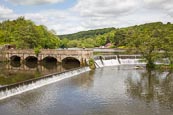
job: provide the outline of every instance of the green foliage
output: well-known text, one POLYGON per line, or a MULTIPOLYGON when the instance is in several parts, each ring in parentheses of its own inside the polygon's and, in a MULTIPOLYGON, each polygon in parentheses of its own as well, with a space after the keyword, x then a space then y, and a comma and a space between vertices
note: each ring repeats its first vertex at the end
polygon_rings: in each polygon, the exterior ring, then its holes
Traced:
POLYGON ((88 38, 95 37, 99 35, 102 35, 115 29, 116 28, 105 28, 103 29, 98 29, 94 30, 84 31, 72 34, 63 35, 59 35, 60 38, 62 39, 66 38, 70 40, 79 39, 83 38, 82 39, 88 38))
POLYGON ((25 20, 25 18, 23 17, 19 17, 18 19, 11 21, 8 20, 1 23, 0 24, 0 44, 11 44, 11 43, 16 45, 18 49, 19 48, 34 48, 40 46, 43 48, 56 48, 60 46, 60 39, 51 32, 53 31, 48 31, 46 27, 42 25, 36 26, 33 22, 29 20, 25 20))
POLYGON ((129 41, 130 37, 131 39, 135 38, 135 43, 137 46, 140 41, 137 39, 136 38, 140 37, 141 39, 146 37, 151 38, 149 37, 162 39, 166 36, 166 37, 170 36, 169 39, 171 36, 172 32, 173 24, 170 23, 164 24, 160 22, 156 22, 154 23, 149 23, 137 26, 138 25, 134 26, 125 28, 118 28, 120 29, 113 28, 109 28, 93 30, 80 32, 72 34, 64 35, 60 35, 60 37, 62 40, 67 39, 69 40, 64 44, 69 44, 69 47, 91 47, 91 48, 94 47, 104 46, 105 44, 110 42, 111 43, 115 45, 111 47, 117 47, 117 48, 121 46, 129 46, 129 41), (76 41, 72 41, 77 39, 78 43, 73 43, 76 41), (164 31, 165 33, 163 36, 164 31), (168 33, 167 36, 166 33, 167 33, 168 33), (169 33, 171 35, 168 35, 169 33), (70 43, 71 41, 72 43, 70 43))
POLYGON ((72 48, 73 47, 77 47, 78 43, 79 43, 78 40, 71 40, 71 41, 67 43, 67 47, 72 48))
MULTIPOLYGON (((129 48, 132 51, 134 51, 138 53, 142 54, 143 58, 146 60, 147 64, 147 68, 153 68, 155 67, 154 62, 155 62, 161 58, 163 59, 163 58, 169 57, 173 55, 168 54, 171 52, 172 48, 171 48, 173 44, 170 42, 169 44, 170 39, 171 41, 170 36, 172 34, 168 34, 168 33, 173 30, 168 30, 169 26, 167 24, 163 24, 159 22, 158 23, 154 23, 146 24, 138 26, 136 26, 128 28, 128 30, 130 33, 128 36, 128 38, 126 40, 128 44, 127 44, 129 48), (158 51, 163 51, 165 55, 165 57, 163 57, 163 54, 158 51), (166 41, 168 42, 165 42, 166 41)), ((172 27, 173 27, 172 23, 171 26, 172 27)))
POLYGON ((126 34, 124 30, 119 29, 115 32, 114 36, 114 40, 113 41, 116 46, 126 45, 124 44, 126 43, 124 43, 126 38, 126 34))
POLYGON ((34 51, 36 55, 37 57, 41 51, 40 52, 41 48, 42 47, 36 47, 38 48, 34 48, 34 51))
POLYGON ((63 48, 68 48, 67 43, 70 41, 66 38, 65 38, 61 40, 60 47, 63 48))
POLYGON ((64 35, 59 35, 59 36, 61 39, 61 48, 72 47, 76 47, 83 48, 83 47, 87 48, 91 48, 95 47, 104 46, 107 42, 107 41, 111 42, 111 40, 115 39, 113 38, 114 36, 114 32, 111 32, 115 30, 115 28, 104 28, 106 29, 101 29, 85 31, 80 32, 72 34, 64 35))
POLYGON ((95 64, 94 59, 90 58, 89 61, 89 66, 91 69, 95 69, 95 64))

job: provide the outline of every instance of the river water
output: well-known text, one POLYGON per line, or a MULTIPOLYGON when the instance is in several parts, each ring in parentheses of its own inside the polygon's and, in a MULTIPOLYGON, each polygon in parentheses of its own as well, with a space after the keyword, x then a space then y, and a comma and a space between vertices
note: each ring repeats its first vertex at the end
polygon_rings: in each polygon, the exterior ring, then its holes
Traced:
POLYGON ((9 85, 28 80, 37 78, 42 77, 45 75, 56 73, 63 72, 63 71, 79 67, 81 66, 78 64, 63 64, 47 63, 39 64, 31 62, 30 62, 23 64, 19 62, 12 62, 10 63, 0 63, 0 87, 2 87, 6 85, 9 85))
POLYGON ((82 74, 42 87, 28 92, 5 99, 0 101, 0 115, 173 115, 173 76, 172 72, 166 71, 148 71, 144 69, 134 69, 134 65, 121 65, 109 67, 99 68, 93 71, 86 72, 82 74))

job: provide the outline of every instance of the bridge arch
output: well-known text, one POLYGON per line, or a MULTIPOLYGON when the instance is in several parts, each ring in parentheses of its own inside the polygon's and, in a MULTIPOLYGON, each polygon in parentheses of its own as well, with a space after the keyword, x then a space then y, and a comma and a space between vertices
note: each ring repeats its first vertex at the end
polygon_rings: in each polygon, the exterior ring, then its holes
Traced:
POLYGON ((10 57, 10 61, 19 61, 20 62, 21 61, 21 57, 17 55, 14 55, 10 57))
POLYGON ((24 62, 27 67, 31 68, 35 68, 39 65, 37 65, 38 61, 38 58, 34 56, 29 56, 25 58, 24 62))
POLYGON ((80 67, 80 62, 77 58, 73 57, 67 57, 63 59, 62 60, 62 64, 64 68, 69 69, 73 67, 80 67))
POLYGON ((47 56, 43 58, 42 62, 51 63, 57 63, 58 61, 55 57, 51 56, 47 56))
POLYGON ((25 62, 38 62, 38 58, 34 56, 29 56, 25 58, 25 62))

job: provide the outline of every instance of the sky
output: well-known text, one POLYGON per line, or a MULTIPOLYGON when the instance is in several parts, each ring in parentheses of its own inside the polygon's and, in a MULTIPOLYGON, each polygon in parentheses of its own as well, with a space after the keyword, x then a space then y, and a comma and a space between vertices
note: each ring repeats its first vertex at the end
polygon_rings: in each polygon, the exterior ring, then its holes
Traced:
POLYGON ((56 34, 60 35, 63 34, 68 34, 87 30, 103 28, 112 27, 118 28, 131 26, 136 25, 153 22, 161 22, 165 23, 169 22, 173 22, 173 0, 0 0, 0 22, 8 19, 11 20, 17 19, 18 17, 23 16, 27 19, 30 19, 38 25, 43 25, 47 26, 49 30, 55 30, 56 34))

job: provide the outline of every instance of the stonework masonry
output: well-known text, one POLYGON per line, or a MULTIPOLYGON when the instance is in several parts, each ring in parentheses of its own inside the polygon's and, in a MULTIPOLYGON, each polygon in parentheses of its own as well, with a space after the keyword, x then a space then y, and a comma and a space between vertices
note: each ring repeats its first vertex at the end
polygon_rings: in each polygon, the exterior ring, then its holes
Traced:
POLYGON ((11 59, 11 57, 15 56, 20 57, 21 61, 24 61, 26 58, 31 57, 36 57, 38 60, 38 62, 43 60, 44 58, 48 57, 52 57, 56 59, 57 61, 57 62, 61 63, 64 59, 69 58, 73 58, 77 59, 80 63, 81 64, 83 64, 91 58, 93 57, 93 51, 91 50, 84 50, 86 49, 78 50, 72 50, 64 49, 60 50, 56 49, 41 49, 39 54, 37 56, 36 53, 33 51, 35 50, 29 49, 11 49, 3 51, 3 53, 2 53, 4 58, 8 61, 12 60, 11 59))

